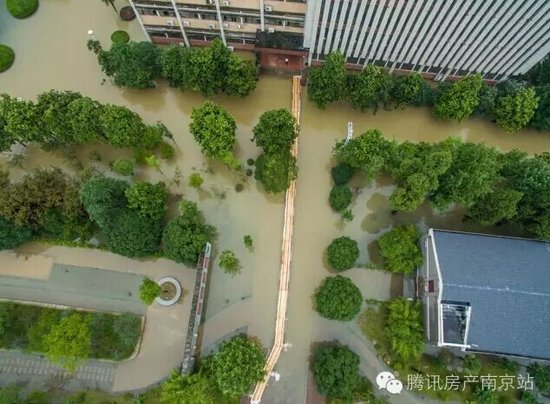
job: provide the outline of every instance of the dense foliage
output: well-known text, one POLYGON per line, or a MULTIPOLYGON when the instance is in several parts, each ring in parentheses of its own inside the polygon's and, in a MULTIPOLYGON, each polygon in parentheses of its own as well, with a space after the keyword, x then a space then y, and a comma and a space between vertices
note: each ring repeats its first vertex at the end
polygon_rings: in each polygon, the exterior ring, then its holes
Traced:
POLYGON ((331 190, 329 197, 329 202, 332 209, 337 212, 342 212, 351 204, 353 195, 352 190, 347 186, 341 185, 343 186, 334 186, 331 190))
POLYGON ((479 96, 482 86, 482 79, 480 74, 466 76, 454 83, 445 91, 441 95, 434 106, 434 113, 437 118, 448 120, 462 121, 470 116, 478 105, 480 100, 479 96))
POLYGON ((118 159, 114 161, 113 160, 112 167, 113 171, 119 174, 124 176, 128 176, 133 175, 135 167, 135 161, 130 159, 118 159))
POLYGON ((346 346, 334 345, 320 345, 314 350, 313 357, 312 370, 317 389, 321 395, 333 398, 337 398, 351 401, 354 397, 354 393, 360 383, 359 366, 359 356, 346 346))
POLYGON ((0 72, 3 72, 7 70, 11 67, 13 63, 15 58, 15 54, 13 50, 8 46, 3 44, 0 44, 0 72))
POLYGON ((542 365, 538 363, 533 363, 527 367, 529 375, 533 376, 537 389, 541 392, 546 395, 546 394, 550 393, 550 365, 542 365))
POLYGON ((233 155, 233 151, 236 141, 235 136, 236 126, 235 121, 231 115, 222 107, 210 101, 206 101, 199 107, 193 108, 189 127, 190 131, 194 138, 200 146, 203 153, 208 157, 220 160, 230 167, 234 168, 238 168, 240 164, 233 155))
POLYGON ((119 360, 127 358, 133 353, 141 333, 141 321, 139 316, 127 313, 119 315, 108 313, 93 312, 89 313, 54 309, 14 303, 0 303, 0 347, 6 349, 14 349, 45 353, 53 359, 59 361, 65 366, 72 367, 80 359, 91 358, 119 360))
POLYGON ((189 403, 206 404, 214 404, 218 403, 215 388, 212 381, 201 373, 201 372, 185 376, 175 370, 171 375, 162 385, 160 399, 163 404, 185 404, 189 403))
POLYGON ((165 228, 162 241, 163 245, 163 249, 167 257, 177 262, 183 263, 189 266, 195 265, 199 255, 203 250, 207 242, 212 240, 216 231, 215 227, 206 224, 203 216, 195 203, 188 201, 184 201, 180 203, 180 215, 169 222, 165 228))
POLYGON ((308 99, 320 108, 325 109, 329 104, 340 100, 344 97, 346 77, 345 64, 345 57, 341 53, 333 52, 328 55, 322 66, 311 68, 308 73, 308 99))
POLYGON ((390 343, 393 351, 397 359, 401 364, 405 364, 413 362, 419 359, 424 349, 424 331, 422 319, 422 306, 421 302, 408 300, 401 298, 391 300, 388 304, 388 315, 385 336, 390 343))
POLYGON ((261 345, 255 340, 247 338, 246 336, 238 335, 222 343, 218 351, 214 354, 210 366, 214 381, 220 392, 229 397, 240 397, 249 392, 252 386, 264 377, 264 368, 266 361, 266 356, 261 345))
POLYGON ((255 179, 261 182, 268 193, 277 193, 285 191, 289 186, 291 181, 297 178, 297 173, 296 158, 289 152, 284 152, 280 153, 266 154, 264 153, 260 155, 256 161, 255 179))
POLYGON ((139 289, 140 294, 140 298, 145 304, 150 305, 154 302, 157 297, 161 294, 161 286, 156 282, 147 277, 143 279, 139 289))
POLYGON ((390 271, 408 274, 412 274, 422 263, 423 259, 419 244, 420 234, 415 225, 402 225, 394 228, 380 237, 378 243, 381 255, 384 261, 384 268, 390 271))
POLYGON ((347 75, 347 92, 350 103, 355 108, 364 111, 369 108, 375 111, 379 108, 378 102, 387 104, 390 96, 390 90, 392 85, 392 81, 389 75, 381 67, 373 65, 368 65, 358 74, 351 74, 347 75))
POLYGON ((532 119, 538 107, 539 98, 537 96, 535 90, 531 88, 518 90, 515 94, 501 97, 497 101, 493 113, 498 124, 506 130, 510 132, 517 131, 525 127, 532 119))
POLYGON ((143 181, 139 181, 125 189, 125 195, 127 199, 129 208, 134 209, 143 217, 148 217, 157 220, 159 220, 163 218, 167 208, 168 191, 165 184, 162 182, 155 184, 143 181))
POLYGON ((353 171, 354 171, 353 167, 349 164, 344 162, 339 162, 336 166, 332 167, 331 171, 331 175, 335 185, 346 185, 349 181, 353 175, 353 171))
POLYGON ((240 272, 241 265, 239 260, 233 251, 229 250, 224 250, 221 254, 219 260, 219 266, 224 272, 229 274, 234 275, 240 272))
POLYGON ((134 209, 125 209, 122 213, 112 218, 112 222, 108 227, 103 229, 107 236, 107 248, 112 252, 129 257, 142 257, 152 255, 158 251, 162 235, 162 222, 149 216, 144 216, 138 211, 134 209))
POLYGON ((338 271, 343 271, 354 267, 359 256, 359 250, 357 242, 348 237, 343 236, 333 240, 328 247, 327 254, 328 262, 332 268, 338 271))
POLYGON ((224 92, 230 95, 245 96, 255 89, 257 77, 257 69, 253 62, 246 60, 231 52, 219 39, 214 39, 208 47, 186 48, 175 44, 161 48, 149 42, 114 42, 109 50, 104 50, 98 41, 90 41, 87 46, 96 53, 99 64, 107 76, 112 77, 116 85, 120 86, 140 89, 154 87, 156 78, 165 78, 171 87, 199 91, 206 96, 211 96, 224 92))
POLYGON ((51 148, 98 142, 107 142, 116 147, 132 147, 140 149, 153 149, 161 142, 162 136, 170 135, 162 124, 147 125, 143 122, 140 116, 125 107, 108 104, 101 104, 76 92, 51 90, 44 93, 39 94, 37 103, 16 99, 3 94, 0 98, 0 151, 8 151, 15 143, 24 144, 35 142, 46 147, 51 148))
POLYGON ((346 321, 351 320, 359 313, 363 299, 360 291, 354 283, 349 278, 338 275, 337 276, 325 278, 317 290, 315 294, 316 309, 320 315, 326 318, 335 320, 346 321))
POLYGON ((289 150, 293 143, 297 135, 296 126, 296 121, 291 113, 286 109, 269 110, 261 115, 259 121, 253 129, 253 139, 256 144, 263 149, 265 153, 274 153, 283 152, 289 150))
POLYGON ((10 14, 16 18, 22 19, 31 16, 37 9, 39 5, 39 0, 6 0, 6 5, 8 10, 10 14))
POLYGON ((8 249, 12 249, 17 247, 26 242, 31 240, 33 236, 33 232, 31 228, 27 226, 23 225, 17 225, 7 220, 0 216, 0 250, 8 249))

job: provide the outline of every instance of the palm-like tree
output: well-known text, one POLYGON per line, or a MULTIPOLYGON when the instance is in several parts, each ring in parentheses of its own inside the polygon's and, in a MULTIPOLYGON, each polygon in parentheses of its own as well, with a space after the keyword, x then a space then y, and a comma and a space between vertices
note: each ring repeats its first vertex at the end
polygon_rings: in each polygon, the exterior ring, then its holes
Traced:
POLYGON ((115 5, 114 4, 114 0, 100 0, 107 6, 111 5, 115 11, 116 12, 118 13, 118 11, 115 5))

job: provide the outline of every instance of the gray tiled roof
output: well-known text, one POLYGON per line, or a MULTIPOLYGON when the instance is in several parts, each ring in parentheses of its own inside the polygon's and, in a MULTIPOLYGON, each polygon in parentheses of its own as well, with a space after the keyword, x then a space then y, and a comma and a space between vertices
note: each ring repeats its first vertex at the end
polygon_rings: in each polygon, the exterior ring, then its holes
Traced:
POLYGON ((522 239, 434 230, 434 237, 443 284, 443 300, 468 302, 472 308, 468 343, 472 345, 472 350, 491 352, 530 357, 550 359, 550 243, 534 240, 522 239))

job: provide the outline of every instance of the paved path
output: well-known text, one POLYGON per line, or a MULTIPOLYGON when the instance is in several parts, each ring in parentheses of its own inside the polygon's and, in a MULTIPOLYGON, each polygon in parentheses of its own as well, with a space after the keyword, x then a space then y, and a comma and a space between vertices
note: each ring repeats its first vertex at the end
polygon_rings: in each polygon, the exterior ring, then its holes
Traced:
MULTIPOLYGON (((40 303, 55 303, 78 307, 118 312, 127 311, 145 315, 146 321, 139 352, 135 358, 117 363, 90 360, 67 384, 76 390, 83 387, 98 388, 117 392, 143 389, 164 379, 174 369, 179 367, 182 361, 192 295, 188 293, 194 284, 196 271, 165 259, 149 260, 135 260, 99 250, 30 244, 23 247, 18 253, 0 251, 0 298, 9 299, 31 300, 40 303), (144 275, 157 280, 165 276, 173 276, 180 282, 184 290, 183 303, 168 307, 162 307, 156 304, 146 307, 138 300, 139 285, 144 275)), ((4 351, 0 353, 0 359, 12 360, 14 356, 28 364, 21 368, 10 362, 0 374, 0 385, 16 382, 28 382, 43 385, 57 375, 52 373, 42 374, 36 373, 47 360, 35 355, 4 351)))

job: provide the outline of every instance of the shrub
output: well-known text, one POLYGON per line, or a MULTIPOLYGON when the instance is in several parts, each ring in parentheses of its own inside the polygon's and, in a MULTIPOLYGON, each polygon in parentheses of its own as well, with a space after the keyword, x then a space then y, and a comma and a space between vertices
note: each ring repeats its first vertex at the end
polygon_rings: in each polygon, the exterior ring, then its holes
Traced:
POLYGON ((126 31, 122 30, 117 30, 112 33, 111 37, 111 41, 114 43, 127 43, 130 39, 129 35, 126 31))
POLYGON ((239 183, 235 185, 235 190, 238 194, 239 193, 244 189, 244 185, 241 183, 239 183))
POLYGON ((422 255, 419 245, 420 234, 415 225, 402 225, 394 228, 382 236, 378 239, 378 244, 380 249, 380 253, 384 261, 384 268, 389 271, 410 274, 414 272, 416 268, 420 266, 423 262, 422 255))
POLYGON ((233 251, 228 250, 224 250, 221 254, 219 261, 219 266, 224 272, 229 274, 234 275, 240 272, 241 267, 240 262, 233 251))
POLYGON ((245 235, 243 239, 244 243, 247 248, 249 248, 253 247, 253 240, 251 236, 249 235, 245 235))
POLYGON ((325 278, 315 295, 316 309, 322 317, 335 320, 347 321, 351 320, 359 313, 363 299, 360 291, 354 283, 349 278, 338 275, 337 276, 325 278))
POLYGON ((194 173, 190 175, 189 180, 189 186, 190 186, 196 189, 200 189, 204 181, 200 174, 198 173, 194 173))
POLYGON ((314 351, 313 358, 312 370, 317 389, 322 395, 333 398, 338 398, 352 401, 354 393, 360 382, 359 369, 359 356, 346 346, 332 345, 321 345, 314 351))
POLYGON ((341 186, 334 186, 331 190, 330 194, 329 199, 330 204, 333 210, 340 212, 344 211, 351 203, 353 194, 350 188, 347 186, 339 185, 341 186))
POLYGON ((170 160, 174 157, 175 153, 175 149, 169 144, 164 142, 162 142, 159 147, 160 157, 165 160, 170 160))
POLYGON ((391 345, 392 351, 396 356, 397 360, 403 365, 414 362, 420 358, 424 348, 424 329, 422 319, 422 306, 420 302, 416 301, 410 301, 403 298, 392 299, 388 304, 388 314, 385 331, 385 336, 391 345))
POLYGON ((247 174, 245 175, 249 177, 252 176, 254 172, 253 171, 252 169, 246 169, 245 173, 247 174))
POLYGON ((338 271, 342 271, 347 270, 353 267, 359 255, 359 249, 356 241, 351 239, 348 237, 340 237, 333 240, 329 246, 327 252, 328 260, 331 267, 338 271))
POLYGON ((148 216, 144 217, 138 211, 129 209, 124 211, 120 215, 112 217, 112 223, 108 227, 103 229, 107 237, 107 248, 112 252, 129 257, 137 257, 150 255, 158 251, 162 233, 162 223, 158 220, 148 216))
POLYGON ((11 249, 15 248, 24 243, 32 239, 33 235, 32 229, 27 226, 19 226, 12 223, 0 217, 0 250, 7 249, 11 249))
POLYGON ((253 166, 255 164, 255 160, 253 158, 249 158, 247 159, 247 163, 249 166, 253 166))
POLYGON ((10 14, 16 18, 22 19, 31 16, 37 9, 39 5, 39 0, 7 0, 6 3, 7 8, 10 14))
POLYGON ((331 170, 331 175, 333 180, 336 185, 345 185, 351 178, 353 174, 353 167, 349 164, 344 162, 340 162, 335 166, 331 170))
POLYGON ((140 286, 140 298, 145 304, 150 305, 153 303, 156 298, 160 295, 161 291, 161 286, 149 278, 144 278, 140 286))
POLYGON ((1 72, 5 71, 11 67, 14 61, 14 59, 15 55, 13 50, 9 47, 5 45, 1 44, 0 45, 0 72, 1 72))
POLYGON ((112 164, 112 170, 121 175, 128 176, 132 175, 134 174, 135 164, 135 160, 131 159, 116 159, 112 164))

